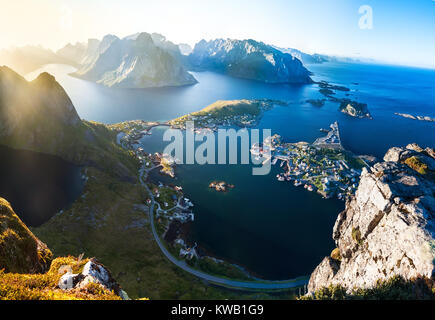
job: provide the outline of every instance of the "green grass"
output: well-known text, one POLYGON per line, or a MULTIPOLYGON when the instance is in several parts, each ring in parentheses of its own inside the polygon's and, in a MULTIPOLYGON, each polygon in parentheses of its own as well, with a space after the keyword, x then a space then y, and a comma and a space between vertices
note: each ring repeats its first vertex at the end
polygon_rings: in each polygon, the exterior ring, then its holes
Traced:
POLYGON ((428 173, 428 166, 423 162, 417 156, 414 156, 410 157, 405 160, 405 164, 407 165, 414 170, 423 175, 424 175, 428 173))

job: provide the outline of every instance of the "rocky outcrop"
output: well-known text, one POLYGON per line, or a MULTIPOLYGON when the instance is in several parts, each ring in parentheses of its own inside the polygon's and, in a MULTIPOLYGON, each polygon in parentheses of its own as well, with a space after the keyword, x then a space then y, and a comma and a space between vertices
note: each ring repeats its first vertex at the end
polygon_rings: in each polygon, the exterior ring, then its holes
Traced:
POLYGON ((392 148, 386 154, 383 162, 378 163, 369 169, 363 169, 358 189, 355 195, 347 200, 345 210, 339 214, 332 232, 337 247, 331 257, 326 257, 314 271, 311 276, 307 290, 312 293, 320 288, 338 284, 350 291, 357 288, 374 288, 379 280, 386 280, 394 276, 399 276, 406 280, 422 277, 434 279, 435 275, 435 172, 435 160, 433 148, 424 149, 414 143, 404 148, 392 148), (426 170, 420 170, 422 166, 426 170))
POLYGON ((195 78, 186 70, 180 60, 182 55, 179 50, 178 46, 168 41, 162 36, 158 34, 139 33, 120 39, 113 35, 108 35, 104 37, 102 41, 98 43, 98 47, 93 46, 82 60, 82 67, 72 75, 88 80, 96 82, 109 87, 134 88, 139 88, 173 86, 179 86, 193 84, 197 82, 195 78))
POLYGON ((4 269, 5 272, 21 273, 42 273, 48 271, 52 258, 52 254, 45 244, 36 237, 19 218, 12 208, 9 202, 0 197, 0 270, 4 269))
POLYGON ((194 50, 189 56, 189 62, 191 67, 195 70, 208 70, 220 72, 236 77, 255 80, 270 83, 287 83, 300 84, 311 83, 310 72, 304 67, 300 61, 289 54, 281 52, 273 47, 257 41, 251 40, 218 39, 209 41, 202 40, 196 44, 194 50))
POLYGON ((107 268, 98 262, 94 259, 90 259, 84 266, 82 272, 76 274, 72 273, 71 269, 66 270, 66 271, 59 280, 58 285, 60 289, 64 290, 77 289, 81 289, 85 288, 92 283, 101 285, 104 288, 115 293, 116 295, 120 296, 124 299, 128 299, 127 294, 120 288, 119 284, 115 281, 110 272, 107 268))

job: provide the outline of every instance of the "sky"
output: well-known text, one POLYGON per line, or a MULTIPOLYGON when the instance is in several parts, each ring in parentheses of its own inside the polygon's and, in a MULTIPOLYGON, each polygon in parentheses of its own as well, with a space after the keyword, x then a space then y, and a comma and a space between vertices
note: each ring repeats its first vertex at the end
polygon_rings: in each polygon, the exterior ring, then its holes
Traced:
POLYGON ((372 59, 386 63, 435 68, 435 0, 234 0, 72 0, 0 0, 0 48, 5 48, 30 44, 43 46, 55 50, 70 42, 85 41, 89 38, 100 38, 109 33, 121 37, 142 31, 161 33, 174 43, 187 43, 193 46, 197 42, 202 39, 208 40, 217 38, 252 39, 279 46, 296 48, 306 52, 372 59))

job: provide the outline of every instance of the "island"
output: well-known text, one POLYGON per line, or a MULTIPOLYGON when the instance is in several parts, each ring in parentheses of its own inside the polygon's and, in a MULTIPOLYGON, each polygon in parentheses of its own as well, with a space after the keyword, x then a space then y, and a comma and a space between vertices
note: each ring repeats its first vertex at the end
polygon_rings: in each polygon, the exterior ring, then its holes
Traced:
MULTIPOLYGON (((342 86, 336 85, 331 84, 325 81, 321 81, 317 83, 319 87, 319 92, 333 102, 339 103, 339 111, 353 117, 358 118, 364 118, 373 119, 368 109, 367 104, 358 102, 347 98, 339 98, 334 95, 336 94, 334 90, 338 91, 345 92, 345 96, 349 96, 350 89, 346 87, 342 86)), ((314 100, 306 101, 315 106, 321 106, 325 103, 320 102, 323 100, 317 99, 319 100, 314 100)))
POLYGON ((400 113, 393 113, 396 115, 406 118, 414 120, 424 121, 431 122, 435 122, 435 118, 434 118, 427 116, 415 115, 400 113))
POLYGON ((367 118, 371 119, 372 117, 368 109, 367 104, 363 103, 356 102, 349 99, 340 99, 340 105, 339 107, 340 111, 353 117, 362 118, 367 118))
POLYGON ((219 192, 226 192, 230 189, 233 189, 235 186, 224 181, 214 181, 209 184, 209 188, 210 188, 214 189, 219 192))

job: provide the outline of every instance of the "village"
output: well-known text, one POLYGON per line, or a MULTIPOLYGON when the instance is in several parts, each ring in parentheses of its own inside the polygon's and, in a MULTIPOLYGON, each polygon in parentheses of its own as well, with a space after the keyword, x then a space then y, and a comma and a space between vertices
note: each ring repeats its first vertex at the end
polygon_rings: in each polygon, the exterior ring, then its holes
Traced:
POLYGON ((277 174, 276 179, 280 181, 292 182, 294 186, 302 186, 309 191, 313 191, 317 192, 325 198, 336 197, 341 200, 345 200, 347 196, 354 194, 358 186, 360 176, 362 167, 367 165, 363 159, 355 156, 342 148, 339 134, 338 123, 336 122, 330 125, 330 130, 321 129, 322 132, 328 131, 327 136, 318 139, 312 144, 304 142, 294 143, 282 143, 279 135, 275 135, 266 140, 262 145, 257 144, 252 146, 251 153, 257 160, 270 161, 273 166, 279 163, 284 172, 277 174))
MULTIPOLYGON (((160 237, 174 246, 177 250, 174 254, 188 260, 199 257, 196 251, 196 245, 190 246, 183 240, 183 236, 180 232, 182 226, 190 222, 194 221, 195 216, 192 210, 193 204, 189 199, 184 196, 182 187, 175 185, 165 185, 160 182, 147 181, 146 186, 149 191, 149 195, 145 197, 144 204, 149 208, 153 207, 156 230, 160 237)), ((141 165, 141 172, 147 177, 149 172, 160 168, 160 173, 165 174, 173 178, 175 177, 174 167, 176 163, 176 159, 167 154, 157 153, 148 153, 144 150, 139 141, 144 135, 150 134, 151 128, 162 124, 142 121, 134 121, 122 123, 122 131, 118 133, 117 142, 125 148, 131 150, 141 165)))

